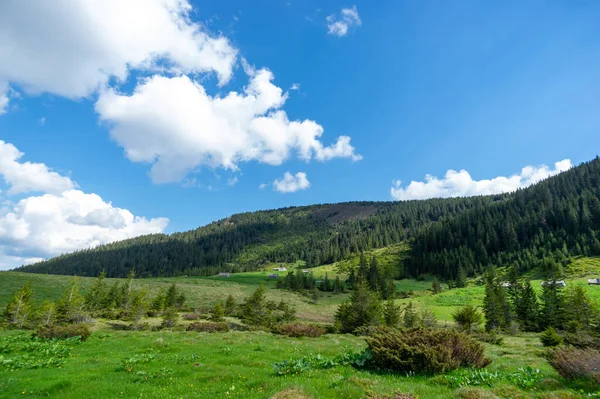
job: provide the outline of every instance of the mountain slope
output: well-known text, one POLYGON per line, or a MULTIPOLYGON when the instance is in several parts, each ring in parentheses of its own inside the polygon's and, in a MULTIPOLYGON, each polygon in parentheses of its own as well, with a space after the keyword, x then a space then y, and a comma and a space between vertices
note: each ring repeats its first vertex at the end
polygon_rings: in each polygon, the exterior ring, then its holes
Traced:
POLYGON ((409 242, 412 249, 408 258, 404 260, 404 273, 414 276, 429 272, 453 280, 461 269, 468 275, 478 274, 488 265, 515 265, 522 273, 551 259, 560 261, 572 255, 600 255, 600 159, 596 159, 515 193, 489 196, 397 202, 355 202, 306 206, 238 214, 197 229, 170 235, 159 234, 139 237, 61 256, 17 269, 26 272, 94 276, 104 269, 110 277, 124 277, 132 267, 139 276, 211 275, 219 271, 251 271, 268 262, 286 262, 305 261, 308 267, 331 263, 373 248, 378 248, 405 241, 409 242))
POLYGON ((294 262, 302 259, 310 266, 335 262, 351 254, 400 242, 407 239, 416 228, 428 223, 462 213, 469 209, 504 200, 504 196, 478 198, 398 202, 357 202, 296 207, 275 210, 238 214, 197 229, 170 235, 159 234, 139 237, 61 256, 18 269, 27 272, 94 276, 104 269, 110 277, 125 276, 131 268, 135 268, 137 275, 144 276, 209 275, 221 270, 240 271, 253 270, 266 262, 294 262))
POLYGON ((448 279, 456 278, 460 267, 468 275, 476 274, 489 265, 514 265, 520 274, 539 266, 547 267, 549 263, 565 261, 571 256, 582 255, 600 255, 600 158, 591 161, 525 189, 520 190, 508 196, 505 201, 475 207, 453 218, 425 226, 415 233, 412 242, 412 253, 405 266, 415 275, 423 273, 433 273, 448 279))

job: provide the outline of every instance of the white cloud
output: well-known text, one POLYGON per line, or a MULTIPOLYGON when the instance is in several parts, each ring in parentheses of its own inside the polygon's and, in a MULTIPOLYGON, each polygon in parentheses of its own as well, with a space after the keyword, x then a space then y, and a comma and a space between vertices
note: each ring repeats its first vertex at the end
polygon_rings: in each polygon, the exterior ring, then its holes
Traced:
POLYGON ((275 190, 282 193, 290 193, 306 189, 310 187, 310 182, 308 181, 306 173, 302 172, 299 172, 294 175, 286 171, 282 179, 273 181, 273 185, 275 190))
POLYGON ((235 186, 239 181, 237 176, 232 176, 234 177, 229 178, 227 182, 227 185, 231 186, 235 186))
POLYGON ((426 175, 425 182, 412 181, 408 186, 403 188, 400 180, 394 181, 391 190, 391 197, 396 200, 407 200, 445 197, 457 197, 495 194, 514 191, 520 188, 526 187, 571 168, 572 164, 569 158, 555 163, 554 170, 545 165, 537 166, 527 166, 522 169, 520 174, 516 174, 509 177, 500 176, 487 180, 474 180, 466 170, 457 171, 448 169, 443 180, 431 175, 426 175))
POLYGON ((352 6, 351 8, 343 8, 339 15, 332 14, 327 17, 328 34, 340 37, 344 36, 348 33, 349 29, 356 26, 360 26, 362 22, 359 16, 356 6, 352 6))
POLYGON ((41 117, 38 121, 39 126, 44 126, 46 122, 46 118, 45 117, 41 117))
POLYGON ((3 85, 0 82, 0 115, 1 115, 5 113, 9 103, 8 91, 8 87, 3 85))
POLYGON ((334 144, 326 146, 319 140, 323 133, 323 127, 311 120, 290 121, 282 108, 289 95, 272 83, 274 75, 267 69, 254 70, 248 67, 252 74, 243 93, 233 91, 222 97, 208 95, 202 85, 186 76, 173 77, 155 76, 142 81, 131 95, 123 94, 111 89, 102 92, 96 104, 96 110, 102 119, 110 124, 112 138, 124 148, 126 156, 133 162, 152 163, 151 176, 154 182, 166 182, 179 181, 196 168, 202 166, 235 170, 241 162, 256 161, 272 165, 280 165, 295 151, 302 160, 310 161, 313 157, 320 162, 339 157, 350 158, 355 161, 361 159, 350 143, 350 137, 340 136, 334 144))
POLYGON ((49 169, 46 165, 39 163, 19 162, 19 159, 24 155, 13 145, 0 140, 0 173, 7 185, 10 185, 9 194, 25 193, 35 191, 57 193, 74 188, 75 185, 70 178, 62 176, 56 172, 49 169))
POLYGON ((9 186, 9 194, 22 193, 42 190, 45 194, 23 198, 16 202, 5 201, 0 211, 0 269, 5 269, 67 252, 99 245, 140 235, 163 232, 169 220, 165 218, 148 219, 133 215, 129 210, 116 207, 96 194, 83 192, 74 188, 75 184, 68 178, 53 172, 44 164, 21 163, 17 160, 23 156, 13 145, 0 141, 0 173, 9 186))
MULTIPOLYGON (((192 7, 187 0, 94 0, 80 1, 62 0, 46 1, 22 0, 3 2, 0 6, 0 82, 17 84, 30 93, 48 92, 71 98, 85 97, 102 87, 113 77, 121 81, 126 79, 130 69, 156 70, 160 69, 178 73, 192 73, 215 72, 222 84, 230 79, 237 52, 225 37, 212 37, 198 24, 191 21, 189 17, 192 7)), ((0 105, 6 105, 6 95, 0 94, 0 105)))
POLYGON ((261 190, 269 186, 270 185, 266 183, 262 183, 259 185, 259 189, 261 189, 261 190))
POLYGON ((299 83, 293 83, 291 87, 290 88, 291 91, 298 91, 300 88, 301 87, 299 83))

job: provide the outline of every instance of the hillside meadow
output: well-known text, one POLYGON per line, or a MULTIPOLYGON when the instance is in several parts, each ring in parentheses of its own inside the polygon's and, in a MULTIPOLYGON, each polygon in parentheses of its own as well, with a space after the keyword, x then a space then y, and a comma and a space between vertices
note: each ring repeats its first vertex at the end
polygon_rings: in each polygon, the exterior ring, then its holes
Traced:
MULTIPOLYGON (((443 376, 418 376, 372 372, 341 365, 280 376, 274 372, 273 363, 303 357, 319 355, 326 359, 334 359, 343 354, 360 352, 365 346, 364 339, 351 335, 328 334, 315 338, 290 338, 262 331, 232 331, 225 333, 203 333, 183 331, 187 321, 182 320, 178 328, 158 331, 120 331, 119 323, 95 320, 93 335, 83 343, 65 342, 63 357, 52 359, 57 349, 48 348, 34 352, 16 352, 18 361, 51 362, 55 367, 24 369, 5 365, 0 375, 0 398, 31 397, 90 398, 396 398, 398 393, 424 398, 574 398, 600 395, 593 386, 568 383, 559 377, 546 360, 537 334, 525 333, 505 337, 502 345, 484 344, 492 362, 479 377, 469 376, 470 371, 458 370, 443 376)), ((135 279, 136 286, 145 287, 151 293, 175 283, 185 294, 187 307, 207 310, 230 294, 240 301, 262 284, 266 287, 268 298, 278 301, 283 299, 295 305, 299 321, 332 324, 336 308, 349 294, 324 293, 315 305, 309 297, 275 288, 276 282, 267 277, 278 264, 272 264, 261 271, 235 274, 228 278, 210 277, 186 277, 135 279)), ((436 296, 430 292, 431 280, 396 280, 396 289, 411 296, 396 301, 405 304, 411 301, 419 308, 432 310, 443 327, 452 327, 452 311, 467 304, 480 305, 484 294, 483 287, 474 280, 464 289, 445 290, 436 296)), ((4 308, 15 291, 31 280, 35 303, 59 299, 73 277, 9 272, 0 272, 0 307, 4 308)), ((594 299, 600 303, 600 287, 586 285, 587 278, 600 271, 600 258, 578 258, 569 266, 567 284, 583 284, 594 299)), ((9 330, 0 332, 0 360, 13 344, 31 335, 30 331, 9 330)), ((335 264, 312 269, 315 276, 333 278, 337 275, 344 277, 344 265, 335 264)), ((78 278, 83 292, 92 284, 94 278, 78 278)), ((150 325, 157 325, 160 319, 148 318, 150 325)), ((539 289, 541 280, 534 280, 534 288, 539 289)))

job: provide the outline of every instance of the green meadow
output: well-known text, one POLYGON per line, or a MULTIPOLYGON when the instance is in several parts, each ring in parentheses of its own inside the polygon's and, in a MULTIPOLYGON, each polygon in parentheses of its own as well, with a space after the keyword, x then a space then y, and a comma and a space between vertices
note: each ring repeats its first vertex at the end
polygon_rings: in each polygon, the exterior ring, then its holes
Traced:
MULTIPOLYGON (((317 338, 290 338, 261 331, 233 331, 225 333, 186 332, 184 319, 174 330, 148 331, 120 331, 118 323, 96 319, 93 334, 85 343, 66 343, 70 352, 57 367, 25 369, 11 369, 8 365, 0 370, 0 398, 254 398, 394 398, 397 393, 411 394, 420 398, 574 398, 600 395, 593 387, 575 385, 562 380, 547 362, 537 334, 522 334, 504 337, 503 345, 486 344, 486 352, 493 362, 485 369, 487 373, 503 376, 521 375, 519 369, 533 368, 536 374, 535 380, 528 385, 525 377, 499 379, 492 382, 461 387, 451 383, 447 376, 415 376, 372 372, 339 365, 327 369, 309 370, 291 375, 278 376, 273 370, 272 363, 314 355, 332 359, 345 353, 357 353, 365 347, 364 339, 351 335, 327 334, 317 338)), ((338 305, 348 297, 348 293, 322 295, 316 304, 308 297, 275 288, 276 282, 267 277, 277 265, 270 265, 262 271, 234 274, 230 278, 201 277, 152 278, 135 280, 135 285, 146 287, 151 293, 174 283, 186 294, 188 307, 207 311, 215 302, 222 301, 230 294, 240 301, 262 284, 266 287, 268 299, 288 301, 296 307, 299 321, 331 324, 338 305)), ((432 281, 396 280, 397 291, 411 292, 411 297, 396 300, 403 305, 411 301, 419 308, 433 311, 442 327, 451 327, 453 310, 467 304, 480 305, 484 295, 483 287, 472 280, 467 288, 448 290, 434 296, 430 290, 432 281)), ((0 272, 0 307, 4 308, 15 291, 31 280, 35 303, 59 298, 73 277, 7 272, 0 272)), ((600 272, 600 258, 583 258, 575 260, 568 270, 567 284, 583 284, 594 299, 600 303, 600 286, 587 286, 587 278, 600 272)), ((6 360, 7 342, 32 335, 30 331, 0 330, 0 361, 6 360)), ((312 269, 316 276, 333 278, 337 275, 344 277, 344 268, 337 264, 312 269)), ((24 359, 44 362, 46 355, 41 351, 36 353, 16 353, 24 359)), ((94 278, 78 278, 83 292, 92 284, 94 278)), ((159 319, 148 318, 150 325, 158 325, 159 319)), ((534 280, 534 286, 539 289, 541 280, 534 280)), ((448 376, 459 375, 465 371, 454 371, 448 376)), ((287 272, 279 272, 281 279, 287 272)))

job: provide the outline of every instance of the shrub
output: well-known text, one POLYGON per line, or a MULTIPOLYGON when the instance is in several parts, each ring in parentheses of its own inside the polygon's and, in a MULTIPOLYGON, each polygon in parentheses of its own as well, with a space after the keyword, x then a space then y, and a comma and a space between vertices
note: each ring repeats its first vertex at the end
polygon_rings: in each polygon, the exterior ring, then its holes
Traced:
POLYGON ((345 333, 352 333, 360 327, 380 324, 381 320, 381 303, 378 295, 374 292, 364 283, 356 283, 351 298, 339 306, 335 316, 335 323, 340 332, 345 333))
POLYGON ((228 332, 229 328, 228 324, 224 322, 196 322, 188 325, 187 329, 188 331, 207 332, 213 333, 214 332, 228 332))
POLYGON ((201 317, 200 316, 197 312, 193 312, 191 313, 184 313, 181 317, 185 320, 197 320, 201 317))
POLYGON ((559 335, 555 329, 550 327, 540 334, 540 340, 543 346, 548 347, 554 347, 559 345, 563 343, 563 338, 559 335))
POLYGON ((499 335, 492 331, 488 332, 479 332, 474 334, 475 338, 480 341, 495 345, 502 345, 503 343, 503 336, 499 335))
POLYGON ((491 362, 484 354, 484 349, 483 345, 467 335, 451 330, 438 330, 419 328, 404 330, 382 329, 380 328, 365 339, 372 355, 372 365, 379 368, 403 373, 412 372, 437 373, 451 370, 461 367, 472 367, 479 368, 487 366, 491 362))
POLYGON ((278 324, 273 328, 273 332, 278 334, 285 335, 291 337, 319 337, 325 333, 325 329, 317 325, 313 324, 287 323, 283 324, 278 324))
POLYGON ((170 307, 166 309, 165 310, 163 314, 163 319, 160 326, 162 328, 171 328, 177 325, 178 321, 178 315, 174 307, 170 307))
POLYGON ((213 308, 211 312, 211 321, 216 322, 223 322, 225 314, 224 313, 223 308, 220 303, 216 303, 213 308))
POLYGON ((482 314, 478 311, 476 307, 468 305, 456 310, 452 315, 453 319, 457 323, 459 327, 465 331, 471 332, 473 327, 479 325, 483 320, 482 314))
POLYGON ((92 334, 91 328, 87 325, 83 324, 71 324, 67 325, 44 325, 39 327, 33 335, 40 338, 51 339, 62 339, 76 337, 80 337, 83 342, 92 334))
POLYGON ((569 379, 581 379, 590 380, 596 383, 600 383, 600 351, 593 349, 581 349, 569 347, 557 348, 550 350, 547 357, 549 362, 562 377, 569 379))
POLYGON ((564 338, 564 343, 578 348, 587 348, 600 349, 600 337, 595 337, 586 332, 582 331, 579 331, 575 333, 567 333, 564 338))

